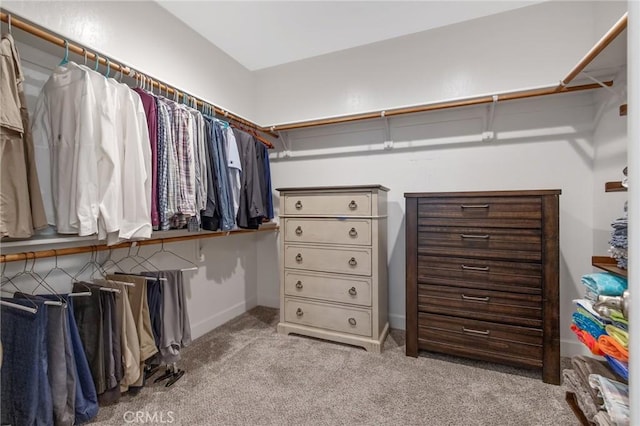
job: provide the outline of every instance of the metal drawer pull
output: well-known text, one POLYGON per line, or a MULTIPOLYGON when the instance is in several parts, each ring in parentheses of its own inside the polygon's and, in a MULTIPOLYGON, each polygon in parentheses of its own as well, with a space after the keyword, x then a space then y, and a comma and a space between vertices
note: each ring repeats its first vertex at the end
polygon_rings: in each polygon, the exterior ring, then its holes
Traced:
POLYGON ((475 334, 488 336, 490 333, 490 331, 488 330, 483 331, 479 330, 468 329, 463 326, 462 328, 463 332, 475 334))
POLYGON ((353 326, 355 326, 357 323, 355 318, 352 317, 348 319, 349 324, 353 326))
POLYGON ((303 285, 301 281, 299 279, 295 285, 296 288, 298 289, 302 289, 303 287, 303 285))
POLYGON ((483 297, 467 296, 464 294, 462 294, 461 297, 462 299, 467 300, 480 301, 484 302, 488 302, 490 299, 490 297, 483 297))
POLYGON ((463 239, 488 239, 490 238, 489 234, 480 235, 466 234, 460 234, 460 237, 463 239))
POLYGON ((354 266, 358 265, 357 264, 357 261, 353 256, 349 261, 349 265, 354 266))
POLYGON ((348 291, 349 294, 354 296, 357 295, 357 291, 355 287, 351 287, 348 291))
POLYGON ((296 312, 296 314, 299 318, 300 317, 303 315, 303 312, 301 308, 298 308, 296 312))
POLYGON ((482 209, 489 208, 490 205, 488 204, 467 205, 462 204, 461 207, 462 209, 469 208, 478 208, 482 209))
POLYGON ((349 236, 353 237, 357 237, 358 234, 356 229, 352 227, 349 232, 349 236))
POLYGON ((484 271, 489 271, 489 267, 487 266, 482 267, 468 266, 463 264, 461 267, 464 270, 484 271))
POLYGON ((295 204, 295 208, 299 210, 303 207, 301 202, 299 199, 295 204))
POLYGON ((351 200, 351 201, 348 206, 351 210, 354 210, 358 208, 357 204, 355 200, 351 200))
POLYGON ((299 253, 298 253, 295 258, 296 261, 298 262, 302 262, 303 258, 301 254, 299 253))
POLYGON ((295 231, 295 234, 299 236, 302 235, 303 232, 301 226, 298 226, 295 231))

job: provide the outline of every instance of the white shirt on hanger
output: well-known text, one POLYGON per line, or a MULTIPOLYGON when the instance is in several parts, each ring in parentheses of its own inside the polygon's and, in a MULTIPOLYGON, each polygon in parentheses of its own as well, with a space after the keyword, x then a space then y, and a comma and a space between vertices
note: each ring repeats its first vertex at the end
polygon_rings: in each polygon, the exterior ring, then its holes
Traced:
POLYGON ((48 222, 57 227, 57 232, 85 236, 95 234, 98 230, 97 224, 100 208, 97 164, 104 159, 105 152, 100 145, 102 141, 97 135, 96 128, 97 117, 96 100, 87 71, 76 67, 60 67, 56 68, 44 86, 37 101, 34 115, 33 128, 36 161, 48 222))
POLYGON ((140 97, 127 86, 109 78, 108 82, 116 91, 116 130, 117 150, 119 154, 121 189, 120 194, 119 229, 115 232, 110 232, 107 236, 107 242, 110 246, 124 240, 150 238, 152 230, 151 219, 151 150, 145 112, 140 97))

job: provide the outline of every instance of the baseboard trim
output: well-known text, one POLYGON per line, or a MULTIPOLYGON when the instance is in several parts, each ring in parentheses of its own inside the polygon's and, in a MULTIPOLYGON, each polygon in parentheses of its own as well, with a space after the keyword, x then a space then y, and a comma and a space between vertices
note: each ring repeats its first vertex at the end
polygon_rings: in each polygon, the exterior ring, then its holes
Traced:
POLYGON ((258 305, 273 308, 279 309, 280 307, 280 298, 278 297, 262 297, 258 296, 258 305))
POLYGON ((582 355, 585 356, 593 356, 585 345, 579 342, 566 340, 560 340, 560 352, 562 357, 570 357, 582 355))
POLYGON ((405 330, 406 326, 406 317, 405 315, 395 314, 389 314, 388 316, 390 328, 394 329, 405 330))
POLYGON ((222 325, 232 319, 257 306, 257 300, 254 298, 246 300, 213 315, 195 324, 191 324, 191 331, 192 339, 196 339, 222 325))

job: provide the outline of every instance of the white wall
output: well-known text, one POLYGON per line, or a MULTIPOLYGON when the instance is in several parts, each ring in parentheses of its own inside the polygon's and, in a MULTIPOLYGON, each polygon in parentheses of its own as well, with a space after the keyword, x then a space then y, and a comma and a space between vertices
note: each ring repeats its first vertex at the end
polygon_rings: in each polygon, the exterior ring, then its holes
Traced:
POLYGON ((542 189, 561 189, 560 204, 560 307, 562 350, 564 354, 580 351, 577 341, 569 329, 573 307, 571 300, 581 295, 579 277, 590 268, 593 242, 593 167, 594 149, 592 137, 592 126, 595 108, 591 93, 582 93, 502 103, 497 105, 494 128, 498 139, 492 142, 481 142, 481 135, 487 107, 475 107, 394 118, 390 120, 393 150, 383 151, 384 130, 380 119, 364 123, 333 126, 290 132, 291 158, 286 158, 277 153, 272 159, 272 176, 274 188, 313 185, 381 184, 390 188, 388 234, 390 320, 392 328, 405 328, 405 206, 403 194, 407 192, 542 189))
MULTIPOLYGON (((99 53, 130 66, 166 83, 242 116, 252 117, 254 113, 254 79, 249 71, 176 18, 153 1, 2 1, 3 8, 72 40, 95 49, 99 53)), ((63 54, 63 48, 56 47, 52 50, 60 59, 63 54)), ((78 61, 81 57, 73 55, 72 60, 78 61)), ((14 30, 16 37, 24 33, 14 30)), ((52 45, 46 45, 49 50, 52 45)))
POLYGON ((551 1, 499 14, 305 60, 257 71, 257 120, 264 124, 275 124, 398 107, 557 84, 624 11, 624 2, 569 2, 551 1), (600 14, 597 29, 594 19, 596 5, 600 14))

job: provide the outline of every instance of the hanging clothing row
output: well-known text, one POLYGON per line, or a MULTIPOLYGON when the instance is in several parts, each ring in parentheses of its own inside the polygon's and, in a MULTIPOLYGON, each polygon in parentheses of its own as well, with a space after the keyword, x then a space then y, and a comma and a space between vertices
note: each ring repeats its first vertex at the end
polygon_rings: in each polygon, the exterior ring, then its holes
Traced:
POLYGON ((2 94, 0 104, 0 237, 23 238, 30 238, 36 229, 46 228, 47 224, 35 162, 34 149, 23 85, 25 78, 22 70, 20 58, 12 36, 8 34, 2 36, 0 43, 0 90, 2 94))
POLYGON ((3 85, 11 86, 14 94, 13 112, 2 115, 2 138, 15 140, 14 144, 2 144, 15 149, 2 152, 3 178, 1 197, 4 208, 0 212, 0 231, 2 236, 28 238, 35 230, 50 224, 61 234, 94 235, 112 245, 123 241, 149 238, 153 229, 162 230, 181 228, 229 231, 235 228, 257 229, 264 220, 273 218, 268 150, 249 129, 233 128, 227 122, 205 114, 189 106, 139 88, 133 90, 115 79, 87 67, 67 60, 68 52, 45 84, 38 98, 33 119, 33 143, 28 128, 28 115, 20 94, 22 77, 18 55, 11 37, 7 36, 2 48, 12 54, 3 56, 3 70, 11 68, 14 73, 3 73, 3 85))
POLYGON ((125 85, 81 65, 63 60, 45 84, 38 98, 34 115, 33 135, 45 206, 49 223, 55 225, 58 233, 86 236, 95 234, 111 243, 126 239, 150 238, 151 234, 150 212, 151 186, 151 151, 144 110, 140 98, 125 85))
POLYGON ((267 148, 252 134, 239 128, 232 128, 229 123, 201 112, 184 104, 179 103, 137 87, 136 92, 142 100, 146 113, 148 132, 151 137, 152 165, 152 183, 151 221, 154 229, 167 230, 173 228, 183 228, 191 222, 203 229, 228 231, 237 227, 256 229, 263 220, 274 218, 271 194, 270 168, 267 148))
MULTIPOLYGON (((68 425, 84 423, 96 416, 100 405, 118 403, 121 393, 137 394, 161 364, 175 366, 180 357, 180 350, 191 343, 190 324, 184 289, 182 270, 158 271, 149 258, 160 252, 173 253, 163 249, 146 258, 128 256, 139 266, 155 269, 135 274, 118 271, 112 274, 105 271, 104 267, 119 269, 119 263, 108 258, 101 266, 94 257, 73 277, 56 266, 43 278, 33 272, 33 267, 12 277, 3 277, 3 293, 11 284, 13 297, 3 297, 1 339, 3 354, 1 361, 2 424, 45 424, 68 425), (68 294, 34 294, 40 289, 53 290, 46 280, 53 270, 60 270, 72 279, 72 292, 68 294), (28 276, 37 286, 29 293, 20 291, 18 276, 28 276), (90 266, 95 270, 88 279, 77 280, 90 266), (97 271, 101 278, 93 278, 97 271)), ((184 374, 184 370, 172 371, 156 378, 155 382, 166 380, 166 386, 170 386, 184 374)))

